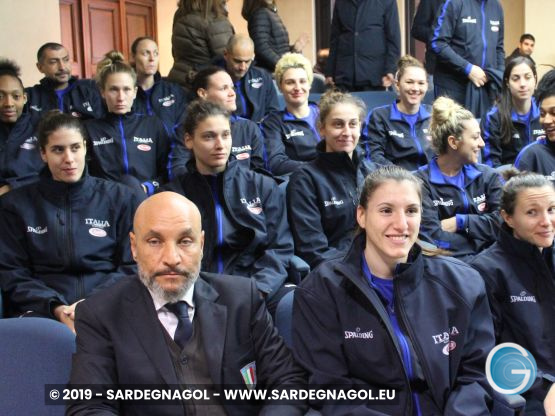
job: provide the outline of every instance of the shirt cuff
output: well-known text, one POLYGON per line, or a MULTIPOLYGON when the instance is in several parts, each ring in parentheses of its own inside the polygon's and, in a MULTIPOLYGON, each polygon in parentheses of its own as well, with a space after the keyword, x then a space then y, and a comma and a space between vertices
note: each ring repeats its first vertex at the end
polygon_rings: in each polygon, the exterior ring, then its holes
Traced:
POLYGON ((463 231, 467 228, 468 216, 469 215, 463 214, 456 214, 456 226, 457 232, 463 231))

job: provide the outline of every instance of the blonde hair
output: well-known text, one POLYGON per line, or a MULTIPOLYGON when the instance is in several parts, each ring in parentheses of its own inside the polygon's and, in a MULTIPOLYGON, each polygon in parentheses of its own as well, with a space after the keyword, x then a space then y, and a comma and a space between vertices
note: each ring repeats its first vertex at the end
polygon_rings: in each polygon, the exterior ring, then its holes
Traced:
POLYGON ((327 117, 334 107, 339 104, 350 104, 356 107, 359 113, 359 120, 363 121, 366 115, 366 106, 362 100, 348 93, 340 91, 336 89, 330 89, 323 94, 320 99, 319 104, 320 113, 319 114, 319 122, 320 126, 323 126, 327 117))
POLYGON ((100 88, 103 90, 109 75, 117 73, 127 73, 133 78, 133 84, 136 84, 136 74, 133 68, 126 62, 122 53, 118 51, 114 50, 107 53, 102 60, 97 63, 96 81, 100 88))
POLYGON ((427 73, 424 66, 419 60, 414 57, 410 55, 405 55, 400 58, 397 64, 397 70, 395 78, 399 81, 403 76, 407 68, 412 67, 421 68, 427 76, 427 73))
POLYGON ((302 54, 289 52, 284 54, 279 60, 276 65, 274 73, 274 77, 279 87, 280 86, 284 73, 289 69, 296 68, 300 68, 304 69, 307 75, 307 80, 311 86, 313 79, 313 73, 310 61, 305 57, 302 54))
POLYGON ((462 122, 474 119, 474 115, 468 110, 463 107, 450 98, 446 97, 440 97, 435 100, 433 104, 430 128, 432 139, 432 146, 437 154, 443 154, 447 153, 448 145, 448 137, 452 136, 460 140, 461 135, 465 128, 462 122))

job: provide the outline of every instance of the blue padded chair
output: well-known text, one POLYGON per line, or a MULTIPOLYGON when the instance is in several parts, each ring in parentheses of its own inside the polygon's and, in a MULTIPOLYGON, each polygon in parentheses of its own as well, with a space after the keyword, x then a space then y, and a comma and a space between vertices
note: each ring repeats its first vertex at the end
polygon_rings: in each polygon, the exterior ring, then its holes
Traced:
MULTIPOLYGON (((291 349, 293 348, 292 341, 292 325, 293 309, 294 291, 290 291, 280 300, 276 309, 275 318, 275 324, 286 345, 291 349)), ((504 395, 494 391, 494 405, 492 411, 492 416, 523 416, 526 402, 522 396, 518 395, 504 395)), ((312 409, 310 415, 318 415, 318 412, 312 409)))
POLYGON ((45 405, 45 384, 68 384, 71 367, 72 355, 75 351, 75 335, 63 324, 54 320, 43 318, 11 318, 0 320, 0 415, 24 415, 43 416, 65 415, 65 405, 45 405))
POLYGON ((365 104, 367 108, 367 112, 375 108, 391 104, 396 100, 397 96, 395 92, 391 91, 360 91, 358 92, 353 92, 352 94, 357 97, 361 99, 365 104))

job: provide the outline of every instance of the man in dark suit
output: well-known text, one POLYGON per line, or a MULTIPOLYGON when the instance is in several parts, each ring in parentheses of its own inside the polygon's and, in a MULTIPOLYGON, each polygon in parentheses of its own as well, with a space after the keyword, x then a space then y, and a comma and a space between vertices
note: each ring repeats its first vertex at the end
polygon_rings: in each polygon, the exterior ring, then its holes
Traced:
MULTIPOLYGON (((174 192, 162 192, 144 201, 137 210, 134 221, 134 230, 130 233, 132 253, 138 265, 139 277, 130 277, 79 304, 76 313, 77 352, 74 356, 70 384, 123 385, 148 384, 150 388, 168 389, 174 387, 198 386, 210 393, 220 393, 223 400, 223 386, 236 387, 244 386, 277 389, 306 383, 305 375, 293 359, 273 325, 262 299, 252 279, 199 272, 204 242, 200 213, 192 202, 174 192), (177 305, 184 307, 180 314, 177 305)), ((302 404, 249 403, 238 406, 216 399, 206 402, 192 400, 174 401, 170 404, 109 400, 104 397, 86 401, 78 401, 68 406, 68 415, 100 414, 167 415, 252 415, 261 412, 266 415, 302 415, 305 409, 302 404)))

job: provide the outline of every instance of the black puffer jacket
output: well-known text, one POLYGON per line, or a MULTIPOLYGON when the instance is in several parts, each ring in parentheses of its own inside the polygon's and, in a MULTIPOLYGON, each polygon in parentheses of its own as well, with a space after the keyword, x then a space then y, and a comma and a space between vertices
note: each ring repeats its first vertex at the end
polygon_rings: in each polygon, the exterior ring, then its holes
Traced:
POLYGON ((172 34, 172 53, 174 60, 174 64, 168 76, 168 80, 188 88, 196 72, 204 66, 208 66, 216 59, 223 56, 224 49, 229 39, 235 31, 226 16, 218 17, 214 16, 205 20, 200 12, 185 14, 179 10, 174 15, 172 34))
POLYGON ((278 14, 276 9, 263 7, 258 9, 252 14, 248 20, 248 31, 255 44, 255 57, 257 65, 273 72, 277 62, 283 54, 290 51, 289 38, 288 31, 278 14))

